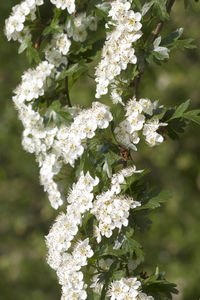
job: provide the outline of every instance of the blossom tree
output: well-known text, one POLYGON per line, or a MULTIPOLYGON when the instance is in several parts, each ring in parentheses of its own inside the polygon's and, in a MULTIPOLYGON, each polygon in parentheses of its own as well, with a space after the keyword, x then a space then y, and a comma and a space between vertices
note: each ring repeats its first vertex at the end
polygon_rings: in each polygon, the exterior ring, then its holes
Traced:
POLYGON ((56 271, 62 291, 61 300, 73 299, 150 300, 172 299, 172 294, 177 292, 175 285, 166 280, 164 274, 157 269, 150 274, 140 272, 144 257, 142 246, 135 238, 135 233, 147 229, 149 223, 148 214, 169 198, 169 194, 163 191, 159 192, 149 186, 145 176, 148 171, 137 169, 134 160, 134 151, 141 151, 140 141, 144 141, 147 147, 156 147, 168 138, 177 138, 190 121, 200 124, 200 110, 188 110, 190 99, 177 107, 166 108, 157 101, 152 101, 147 97, 139 99, 138 94, 142 76, 147 66, 167 61, 172 50, 177 47, 181 49, 194 47, 191 39, 180 39, 184 29, 180 28, 161 37, 162 27, 170 17, 170 13, 175 0, 151 0, 147 1, 129 0, 113 0, 107 1, 87 0, 25 0, 12 8, 11 16, 6 20, 5 33, 8 39, 20 42, 19 53, 25 52, 32 67, 22 75, 21 82, 14 92, 13 101, 24 127, 22 142, 23 148, 27 151, 35 154, 40 170, 40 181, 48 195, 51 207, 61 210, 46 237, 46 243, 48 250, 47 263, 56 271), (84 108, 72 104, 70 97, 70 90, 77 80, 85 76, 90 76, 94 81, 96 90, 91 107, 84 108), (107 93, 110 100, 106 105, 101 101, 107 93))

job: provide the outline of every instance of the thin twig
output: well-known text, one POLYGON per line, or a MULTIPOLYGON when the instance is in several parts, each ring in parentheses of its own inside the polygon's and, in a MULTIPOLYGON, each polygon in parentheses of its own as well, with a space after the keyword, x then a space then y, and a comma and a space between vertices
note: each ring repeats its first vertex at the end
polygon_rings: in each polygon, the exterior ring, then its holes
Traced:
MULTIPOLYGON (((158 36, 163 26, 164 22, 165 21, 160 21, 157 26, 155 30, 153 35, 152 42, 153 43, 158 36)), ((176 0, 169 0, 166 6, 167 13, 170 14, 172 7, 175 1, 176 0)))

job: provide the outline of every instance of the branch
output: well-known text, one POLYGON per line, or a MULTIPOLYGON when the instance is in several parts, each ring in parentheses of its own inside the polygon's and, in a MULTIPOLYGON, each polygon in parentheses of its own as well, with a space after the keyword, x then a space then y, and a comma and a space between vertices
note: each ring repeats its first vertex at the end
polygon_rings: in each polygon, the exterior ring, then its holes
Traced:
MULTIPOLYGON (((140 82, 142 76, 144 71, 142 70, 141 70, 134 80, 133 82, 134 90, 133 99, 136 99, 138 94, 138 90, 140 82)), ((155 29, 151 43, 153 43, 158 36, 163 26, 164 22, 165 21, 160 21, 156 27, 155 29)), ((168 0, 167 4, 166 5, 166 9, 168 14, 170 14, 172 7, 175 1, 176 0, 168 0)))
MULTIPOLYGON (((153 35, 152 42, 153 43, 158 36, 163 26, 164 22, 165 21, 160 21, 157 26, 155 30, 153 35)), ((175 1, 176 0, 169 0, 166 6, 167 13, 170 14, 172 7, 175 1)))

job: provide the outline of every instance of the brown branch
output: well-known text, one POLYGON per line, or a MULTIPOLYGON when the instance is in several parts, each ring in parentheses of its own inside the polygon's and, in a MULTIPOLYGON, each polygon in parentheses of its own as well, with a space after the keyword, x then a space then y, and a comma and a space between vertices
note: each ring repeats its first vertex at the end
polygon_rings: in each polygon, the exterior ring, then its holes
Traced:
MULTIPOLYGON (((165 21, 160 21, 157 26, 155 30, 153 35, 152 42, 153 43, 158 36, 163 26, 164 22, 165 21)), ((170 14, 172 7, 175 1, 176 0, 170 0, 167 2, 166 9, 168 14, 170 14)))
MULTIPOLYGON (((141 70, 136 77, 133 82, 134 89, 133 100, 135 97, 135 99, 137 98, 139 86, 141 78, 143 74, 144 70, 141 70)), ((160 32, 161 31, 164 24, 164 21, 160 21, 156 27, 154 31, 151 43, 153 43, 158 36, 160 32)), ((175 1, 176 0, 168 0, 167 4, 166 5, 166 9, 168 14, 170 14, 172 7, 175 1)))

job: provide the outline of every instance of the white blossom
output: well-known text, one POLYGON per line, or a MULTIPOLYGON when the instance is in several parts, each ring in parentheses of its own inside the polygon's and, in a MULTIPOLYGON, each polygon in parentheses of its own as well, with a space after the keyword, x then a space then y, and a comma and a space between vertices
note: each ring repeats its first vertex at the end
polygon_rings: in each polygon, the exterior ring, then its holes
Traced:
MULTIPOLYGON (((132 43, 139 39, 142 34, 140 30, 142 26, 140 22, 141 18, 140 13, 134 13, 130 8, 130 1, 119 0, 111 2, 111 9, 108 15, 113 19, 107 26, 111 25, 115 28, 107 33, 106 41, 102 51, 102 59, 96 69, 95 76, 96 76, 95 81, 97 82, 96 93, 96 98, 100 98, 102 95, 107 94, 109 84, 114 82, 114 79, 120 74, 121 70, 126 70, 128 63, 136 64, 137 60, 134 49, 132 46, 132 43)), ((116 91, 112 91, 112 96, 114 103, 122 102, 119 94, 117 95, 116 91)))
POLYGON ((63 10, 67 9, 69 13, 70 14, 71 14, 75 12, 75 0, 50 0, 52 4, 54 4, 57 8, 61 8, 63 10))
POLYGON ((109 296, 111 300, 135 300, 139 299, 137 297, 139 294, 138 288, 139 289, 141 285, 140 281, 137 280, 137 278, 131 278, 125 279, 127 278, 123 278, 117 281, 113 281, 110 285, 109 289, 107 293, 107 296, 109 296))
POLYGON ((28 33, 26 28, 25 30, 24 24, 28 15, 32 16, 31 17, 33 21, 36 17, 35 15, 36 7, 44 4, 43 0, 38 1, 32 0, 33 1, 27 0, 23 0, 20 4, 16 5, 12 8, 12 12, 10 17, 5 21, 5 34, 8 40, 17 40, 20 42, 22 42, 24 38, 28 36, 29 32, 28 33))
POLYGON ((125 114, 126 118, 121 122, 119 124, 114 130, 115 135, 118 142, 123 146, 128 149, 132 149, 134 151, 138 151, 136 146, 140 140, 139 133, 142 129, 143 134, 148 145, 152 147, 158 145, 164 141, 163 136, 157 132, 160 126, 167 126, 167 123, 159 123, 159 119, 155 118, 153 115, 154 110, 157 106, 157 100, 153 103, 148 99, 143 99, 143 98, 138 101, 134 99, 129 100, 125 107, 125 114))
MULTIPOLYGON (((128 221, 129 213, 130 209, 141 205, 139 202, 135 201, 130 197, 125 195, 119 195, 119 190, 115 188, 116 189, 112 189, 97 196, 93 203, 93 207, 91 211, 95 216, 98 221, 98 225, 95 230, 95 234, 98 244, 101 240, 101 236, 106 236, 108 239, 112 235, 112 231, 116 228, 121 229, 122 226, 128 226, 128 221)), ((123 177, 119 174, 118 178, 121 184, 123 181, 123 177)))

